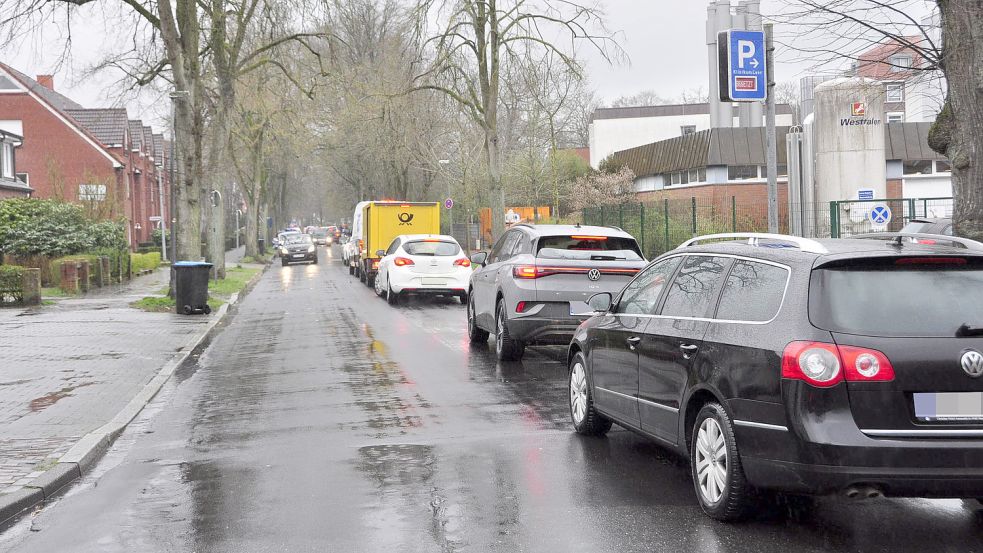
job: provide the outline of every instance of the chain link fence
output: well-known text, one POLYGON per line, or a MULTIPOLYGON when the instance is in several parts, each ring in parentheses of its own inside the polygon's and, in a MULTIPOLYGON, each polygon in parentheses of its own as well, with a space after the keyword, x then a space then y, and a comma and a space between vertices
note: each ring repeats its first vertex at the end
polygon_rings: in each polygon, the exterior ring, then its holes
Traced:
MULTIPOLYGON (((711 198, 664 199, 660 201, 590 207, 583 210, 582 223, 586 225, 616 226, 633 235, 638 241, 645 255, 652 258, 673 249, 686 240, 701 235, 735 232, 768 232, 767 202, 738 201, 736 195, 725 199, 711 198)), ((883 230, 872 223, 869 216, 871 210, 878 205, 887 205, 895 216, 885 229, 896 231, 913 218, 951 217, 953 198, 928 198, 924 199, 892 199, 863 202, 855 200, 824 203, 800 204, 791 208, 787 202, 779 202, 779 233, 802 235, 818 238, 838 237, 883 230)))

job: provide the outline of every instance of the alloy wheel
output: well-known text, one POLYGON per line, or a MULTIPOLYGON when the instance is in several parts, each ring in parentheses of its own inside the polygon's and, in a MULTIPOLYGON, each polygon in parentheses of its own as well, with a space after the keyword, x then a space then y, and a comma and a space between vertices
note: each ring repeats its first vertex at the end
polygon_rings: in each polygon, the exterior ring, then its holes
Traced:
POLYGON ((504 347, 503 342, 503 338, 505 330, 505 315, 504 308, 498 310, 498 320, 496 326, 496 351, 500 356, 504 347))
POLYGON ((720 501, 726 489, 728 477, 728 463, 727 444, 719 423, 713 418, 706 418, 701 425, 697 434, 696 455, 698 486, 701 494, 707 503, 714 504, 720 501))
POLYGON ((587 404, 587 384, 585 372, 582 363, 578 362, 572 367, 570 382, 570 397, 571 413, 575 424, 579 425, 583 420, 586 414, 587 404))

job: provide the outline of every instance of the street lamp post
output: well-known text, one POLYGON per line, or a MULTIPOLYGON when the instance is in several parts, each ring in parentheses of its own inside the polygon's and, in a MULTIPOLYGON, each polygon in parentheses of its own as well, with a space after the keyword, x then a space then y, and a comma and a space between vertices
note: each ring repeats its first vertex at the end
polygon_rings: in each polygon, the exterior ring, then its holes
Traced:
POLYGON ((235 230, 235 239, 236 249, 240 248, 239 236, 240 224, 241 210, 236 208, 235 215, 236 219, 235 230))

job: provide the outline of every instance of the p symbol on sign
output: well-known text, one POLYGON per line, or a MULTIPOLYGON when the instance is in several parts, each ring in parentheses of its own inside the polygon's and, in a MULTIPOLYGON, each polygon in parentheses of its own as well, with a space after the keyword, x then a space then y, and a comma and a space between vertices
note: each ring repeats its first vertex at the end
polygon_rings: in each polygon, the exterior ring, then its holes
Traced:
POLYGON ((752 41, 742 40, 738 40, 738 64, 739 68, 745 68, 745 60, 751 60, 748 64, 755 68, 759 65, 758 61, 754 58, 756 51, 755 45, 752 41))

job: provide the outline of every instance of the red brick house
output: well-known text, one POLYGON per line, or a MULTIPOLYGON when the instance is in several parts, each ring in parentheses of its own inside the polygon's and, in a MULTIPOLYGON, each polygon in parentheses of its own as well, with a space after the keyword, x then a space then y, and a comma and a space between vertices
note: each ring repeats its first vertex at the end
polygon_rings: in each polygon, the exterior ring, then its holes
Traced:
POLYGON ((33 190, 33 196, 81 203, 95 217, 127 220, 129 240, 132 246, 151 240, 154 223, 149 218, 160 218, 160 186, 168 187, 155 156, 152 130, 138 121, 129 121, 126 109, 87 109, 54 90, 54 77, 43 76, 33 79, 0 62, 0 128, 23 135, 25 144, 18 150, 17 176, 33 190))

